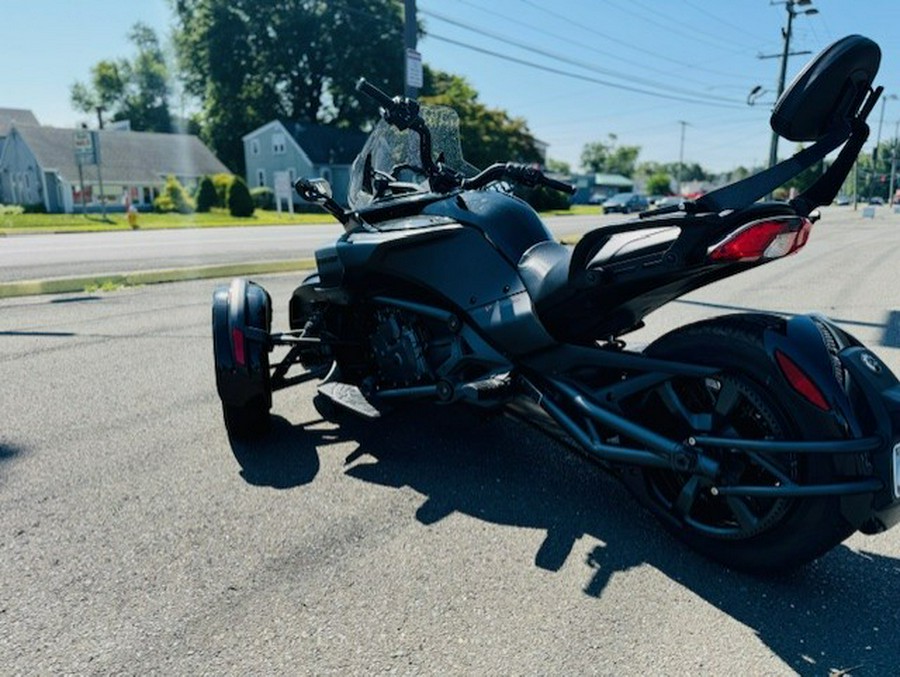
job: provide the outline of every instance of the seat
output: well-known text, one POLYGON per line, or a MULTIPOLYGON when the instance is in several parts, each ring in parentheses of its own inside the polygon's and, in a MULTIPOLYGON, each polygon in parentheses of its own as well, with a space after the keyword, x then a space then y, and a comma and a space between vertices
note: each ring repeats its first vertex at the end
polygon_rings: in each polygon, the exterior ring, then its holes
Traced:
MULTIPOLYGON (((560 302, 575 293, 576 289, 570 282, 570 268, 574 248, 549 240, 535 244, 524 253, 518 264, 519 273, 538 311, 549 303, 560 302)), ((607 265, 667 249, 680 233, 680 228, 676 226, 661 226, 611 234, 587 263, 586 269, 596 269, 607 265)))

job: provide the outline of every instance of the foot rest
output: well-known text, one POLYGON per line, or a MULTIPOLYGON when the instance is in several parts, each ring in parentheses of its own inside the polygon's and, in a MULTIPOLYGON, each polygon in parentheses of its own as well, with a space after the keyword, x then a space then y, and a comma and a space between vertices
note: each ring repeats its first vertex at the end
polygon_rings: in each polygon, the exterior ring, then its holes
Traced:
POLYGON ((381 417, 381 411, 368 401, 357 386, 335 381, 321 384, 317 391, 334 403, 356 414, 366 418, 374 419, 381 417))

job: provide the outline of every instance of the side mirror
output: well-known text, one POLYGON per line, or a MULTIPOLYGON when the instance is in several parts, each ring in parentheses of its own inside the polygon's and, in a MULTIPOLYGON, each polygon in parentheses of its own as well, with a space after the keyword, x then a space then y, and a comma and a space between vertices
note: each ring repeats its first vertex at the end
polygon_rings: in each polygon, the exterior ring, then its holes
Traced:
POLYGON ((315 203, 324 203, 333 199, 333 192, 330 184, 325 178, 316 178, 312 179, 300 178, 295 182, 295 188, 298 193, 305 201, 315 203))
POLYGON ((349 214, 334 200, 331 185, 326 179, 322 178, 309 179, 303 178, 299 178, 294 185, 295 189, 302 198, 308 202, 320 205, 323 209, 331 214, 341 222, 346 227, 349 221, 349 214))

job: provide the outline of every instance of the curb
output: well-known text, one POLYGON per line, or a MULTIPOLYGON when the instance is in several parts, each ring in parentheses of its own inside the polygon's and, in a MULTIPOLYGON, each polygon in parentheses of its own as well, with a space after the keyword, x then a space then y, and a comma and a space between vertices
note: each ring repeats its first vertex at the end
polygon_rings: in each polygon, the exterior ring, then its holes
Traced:
POLYGON ((133 286, 214 278, 302 271, 314 269, 316 260, 309 258, 282 261, 229 264, 173 269, 142 271, 126 273, 113 273, 63 278, 55 278, 40 280, 29 280, 0 283, 0 299, 34 295, 83 292, 89 287, 100 287, 107 284, 117 286, 133 286))

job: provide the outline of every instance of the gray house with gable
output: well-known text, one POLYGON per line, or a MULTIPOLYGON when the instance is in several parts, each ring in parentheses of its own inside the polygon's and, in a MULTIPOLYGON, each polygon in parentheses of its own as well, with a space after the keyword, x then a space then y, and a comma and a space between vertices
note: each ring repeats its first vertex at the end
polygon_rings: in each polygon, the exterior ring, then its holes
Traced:
MULTIPOLYGON (((283 120, 275 120, 243 136, 247 183, 250 188, 267 187, 274 190, 274 177, 276 172, 287 172, 292 184, 298 177, 325 178, 331 183, 334 197, 340 204, 346 204, 350 170, 353 160, 362 148, 367 137, 366 133, 317 124, 312 124, 283 120)), ((301 203, 299 196, 294 195, 294 202, 301 203)))
POLYGON ((99 208, 102 203, 109 205, 123 205, 126 200, 140 208, 149 208, 171 174, 191 191, 203 176, 230 172, 196 136, 145 132, 102 130, 96 133, 99 140, 101 166, 86 164, 80 170, 75 157, 75 136, 80 130, 12 123, 0 154, 0 202, 24 205, 42 205, 47 212, 67 212, 80 211, 83 201, 89 210, 99 208))

